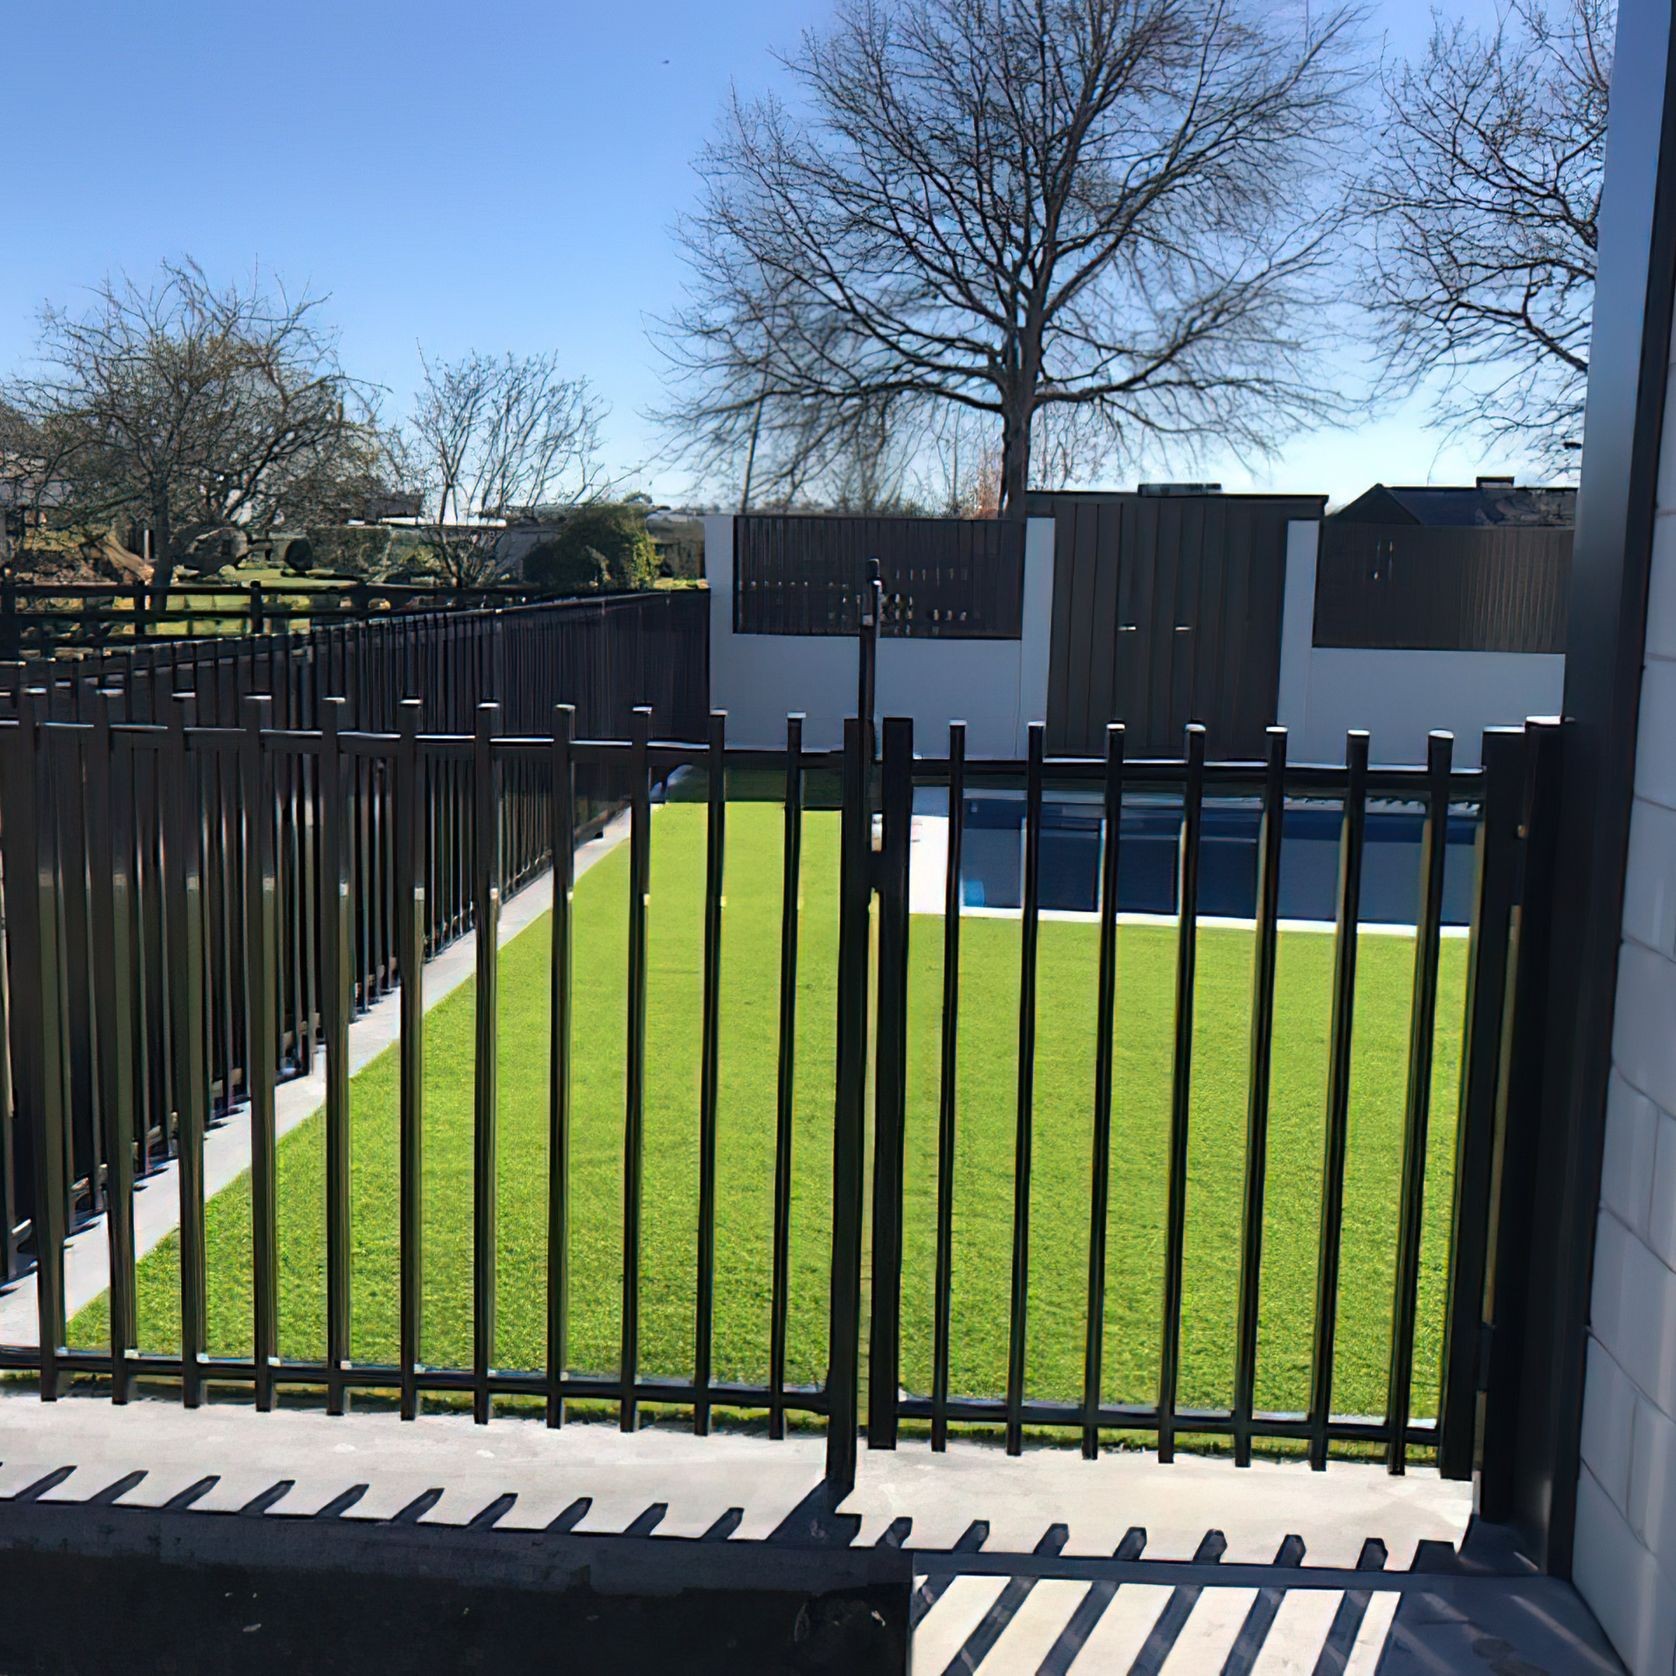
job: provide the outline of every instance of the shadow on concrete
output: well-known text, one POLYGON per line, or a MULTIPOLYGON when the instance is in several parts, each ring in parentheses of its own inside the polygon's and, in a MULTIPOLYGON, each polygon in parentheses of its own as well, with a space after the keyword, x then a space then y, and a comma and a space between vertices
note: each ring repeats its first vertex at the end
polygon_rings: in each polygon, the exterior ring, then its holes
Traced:
POLYGON ((1503 1532, 1474 1523, 1463 1543, 1420 1540, 1407 1567, 1393 1567, 1384 1541, 1365 1538, 1353 1564, 1315 1564, 1298 1534, 1254 1553, 1213 1528, 1162 1553, 1138 1524, 1101 1552, 1076 1551, 1067 1523, 1050 1521, 1035 1540, 994 1546, 991 1519, 944 1525, 940 1543, 917 1538, 912 1516, 863 1517, 817 1480, 767 1525, 738 1504, 692 1517, 689 1486, 673 1471, 657 1499, 576 1495, 556 1513, 529 1490, 405 1488, 397 1496, 310 1459, 310 1493, 298 1495, 296 1479, 166 1471, 49 1465, 38 1457, 0 1498, 0 1672, 87 1671, 91 1646, 127 1671, 469 1670, 547 1665, 562 1646, 572 1669, 902 1671, 962 1673, 1202 1670, 1245 1676, 1261 1667, 1403 1676, 1444 1671, 1615 1673, 1622 1669, 1574 1592, 1522 1563, 1503 1532))

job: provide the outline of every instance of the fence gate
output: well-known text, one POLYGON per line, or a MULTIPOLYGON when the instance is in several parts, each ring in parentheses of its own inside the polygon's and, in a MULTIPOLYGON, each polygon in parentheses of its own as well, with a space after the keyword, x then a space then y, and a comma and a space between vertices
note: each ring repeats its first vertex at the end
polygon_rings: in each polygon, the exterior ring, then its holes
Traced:
POLYGON ((1054 754, 1097 754, 1106 723, 1115 716, 1126 722, 1132 756, 1164 756, 1178 750, 1188 722, 1204 723, 1216 758, 1253 760, 1263 755, 1263 729, 1276 719, 1287 522, 1320 517, 1323 501, 1318 497, 1040 493, 1030 498, 1029 512, 1055 517, 1056 530, 1047 745, 1054 754))

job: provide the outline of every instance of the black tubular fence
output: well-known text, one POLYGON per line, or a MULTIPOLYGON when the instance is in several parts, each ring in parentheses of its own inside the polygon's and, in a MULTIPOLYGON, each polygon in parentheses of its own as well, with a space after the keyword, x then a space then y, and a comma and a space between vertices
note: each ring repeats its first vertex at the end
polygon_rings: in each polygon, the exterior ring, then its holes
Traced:
POLYGON ((0 567, 0 661, 51 652, 58 647, 124 645, 153 638, 266 633, 378 621, 410 614, 494 609, 541 600, 543 589, 514 583, 458 588, 433 583, 379 584, 350 579, 302 578, 261 582, 176 580, 160 596, 146 583, 83 583, 22 581, 10 567, 0 567))
MULTIPOLYGON (((180 1065, 204 1065, 204 1113, 213 1121, 247 1098, 261 1070, 283 1078, 310 1073, 346 1026, 336 1002, 361 1012, 397 985, 404 962, 397 880, 397 787, 393 759, 354 743, 408 725, 433 733, 469 732, 488 713, 502 732, 547 729, 556 703, 572 704, 591 732, 626 731, 634 703, 648 700, 678 728, 698 727, 706 706, 707 614, 701 593, 650 593, 257 637, 160 641, 95 655, 0 667, 0 715, 8 715, 0 836, 10 980, 0 994, 0 1280, 15 1273, 40 1200, 34 1127, 12 1121, 11 1106, 34 1113, 49 1086, 63 1088, 67 1148, 62 1202, 69 1222, 107 1208, 113 1167, 102 1062, 111 1048, 98 992, 119 961, 132 1051, 120 1099, 130 1109, 135 1168, 142 1173, 178 1153, 198 1080, 180 1065), (197 859, 193 941, 201 957, 203 1058, 179 1061, 179 929, 170 922, 171 870, 188 851, 197 859), (54 994, 25 978, 18 951, 33 946, 26 882, 45 864, 53 872, 54 994), (271 937, 259 962, 246 890, 258 867, 257 837, 272 869, 271 937), (257 967, 271 962, 272 1033, 252 1029, 249 992, 257 967), (345 894, 322 889, 333 853, 340 856, 345 894), (114 872, 122 902, 105 900, 114 872)), ((428 756, 420 791, 425 879, 416 955, 423 961, 474 925, 477 816, 472 763, 458 752, 428 756)), ((526 757, 508 765, 497 781, 496 888, 509 894, 548 867, 554 850, 549 761, 526 757)), ((627 800, 625 774, 607 765, 583 773, 571 812, 571 840, 596 828, 627 800)))
POLYGON ((737 633, 838 636, 857 634, 869 561, 878 561, 883 583, 880 632, 887 637, 1017 639, 1021 636, 1025 529, 1022 520, 971 520, 899 517, 757 514, 734 517, 734 628, 737 633))
POLYGON ((189 1406, 213 1383, 245 1388, 265 1408, 282 1388, 394 1392, 410 1417, 426 1392, 468 1397, 480 1422, 500 1397, 535 1399, 557 1425, 572 1402, 604 1400, 631 1429, 643 1404, 680 1405, 702 1434, 717 1407, 766 1413, 773 1436, 796 1414, 825 1418, 829 1479, 853 1483, 863 1422, 869 1447, 892 1447, 902 1422, 927 1423, 937 1449, 955 1426, 997 1428, 1015 1453, 1031 1428, 1078 1437, 1091 1455, 1104 1432, 1151 1437, 1166 1460, 1183 1437, 1221 1436, 1242 1465, 1259 1439, 1288 1441, 1321 1468, 1336 1445, 1376 1446, 1398 1473, 1414 1449, 1434 1451, 1445 1477, 1468 1477, 1505 1393, 1481 1390, 1498 1273, 1521 1261, 1496 1213, 1499 1180, 1520 1178, 1525 948, 1547 899, 1523 894, 1545 871, 1555 731, 1542 725, 1485 735, 1483 769, 1458 770, 1442 734, 1418 769, 1370 766, 1366 734, 1351 734, 1342 766, 1294 765, 1277 728, 1261 761, 1211 762, 1198 727, 1178 760, 1126 760, 1121 727, 1099 757, 1047 759, 1039 724, 1023 761, 968 760, 958 723, 944 741, 916 740, 908 720, 848 721, 841 750, 806 751, 794 718, 783 750, 730 750, 719 714, 701 742, 653 738, 651 710, 635 709, 624 737, 581 737, 571 708, 551 709, 544 729, 507 730, 503 711, 479 706, 470 730, 430 731, 417 702, 399 704, 391 727, 273 726, 262 698, 245 699, 243 727, 167 720, 47 720, 33 699, 1 730, 14 1043, 28 1070, 18 1083, 13 1141, 34 1189, 39 1345, 0 1351, 0 1366, 35 1372, 50 1400, 70 1375, 103 1376, 121 1401, 136 1378, 176 1381, 189 1406), (396 972, 412 970, 437 926, 438 856, 468 858, 458 911, 479 924, 473 1079, 470 1364, 432 1365, 420 1337, 424 1244, 423 1010, 416 985, 403 988, 399 1058, 399 1358, 374 1365, 349 1356, 348 1088, 340 1072, 325 1090, 325 1356, 283 1359, 277 1350, 274 1080, 283 1055, 286 914, 316 925, 327 1051, 344 1040, 354 999, 352 933, 370 887, 386 917, 396 972), (573 829, 582 778, 604 772, 627 791, 629 814, 622 1152, 620 1361, 613 1372, 571 1366, 574 968, 570 848, 559 846, 551 952, 541 1366, 497 1366, 497 969, 492 935, 517 820, 551 833, 573 829), (962 915, 947 913, 938 1039, 935 1340, 928 1391, 902 1389, 910 848, 917 800, 946 796, 951 855, 959 862, 967 797, 983 782, 1024 789, 1024 860, 1005 1389, 987 1394, 952 1390, 949 1266, 957 1214, 952 1160, 967 1122, 956 1080, 962 915), (1047 784, 1094 792, 1106 820, 1098 944, 1083 1391, 1079 1401, 1043 1401, 1027 1389, 1042 809, 1047 784), (715 1378, 718 1092, 727 774, 770 771, 784 785, 771 1263, 763 1278, 770 1331, 765 1379, 715 1378), (1283 817, 1288 799, 1324 800, 1341 811, 1308 1409, 1280 1415, 1255 1408, 1283 817), (1180 1402, 1202 810, 1207 801, 1238 796, 1260 808, 1232 1406, 1207 1413, 1180 1402), (1382 1415, 1344 1415, 1334 1401, 1362 880, 1369 800, 1394 800, 1424 810, 1390 1317, 1388 1398, 1382 1415), (1142 1405, 1108 1402, 1103 1379, 1113 1151, 1123 1144, 1113 1045, 1125 1027, 1116 953, 1119 816, 1138 797, 1179 807, 1178 911, 1156 1396, 1142 1405), (642 1350, 650 851, 654 784, 684 768, 705 791, 705 868, 691 1373, 646 1370, 642 1350), (798 833, 816 776, 839 785, 835 1055, 819 1104, 830 1113, 831 1208, 824 1382, 789 1383, 786 1356, 794 1084, 804 859, 798 833), (215 1091, 213 1029, 274 1048, 249 1054, 252 1354, 207 1352, 203 1146, 215 1091), (139 1088, 161 1076, 178 1119, 180 1350, 137 1349, 132 1180, 145 1158, 139 1088), (1458 1110, 1431 1109, 1445 826, 1452 805, 1480 811, 1458 1110), (110 1350, 66 1348, 63 1244, 73 1135, 96 1113, 110 1251, 110 1350), (1447 1122, 1456 1136, 1437 1420, 1410 1414, 1428 1137, 1447 1122), (67 962, 79 938, 99 951, 87 1006, 98 1054, 85 1070, 63 1052, 67 962), (289 880, 286 835, 298 782, 317 788, 313 875, 289 880), (387 871, 354 871, 371 785, 379 786, 387 871), (221 785, 243 817, 207 822, 197 785, 221 785), (85 825, 53 819, 49 805, 70 784, 87 800, 85 825), (244 978, 229 1019, 204 1004, 230 971, 244 978), (133 816, 132 786, 152 787, 163 830, 133 816), (230 957, 218 946, 217 891, 241 939, 230 957), (136 902, 149 891, 162 911, 144 930, 136 902), (540 784, 526 809, 503 788, 540 784), (152 1010, 170 1021, 160 1036, 139 1028, 152 1010), (87 860, 68 840, 84 830, 96 852, 87 860), (71 919, 90 877, 86 924, 71 919))

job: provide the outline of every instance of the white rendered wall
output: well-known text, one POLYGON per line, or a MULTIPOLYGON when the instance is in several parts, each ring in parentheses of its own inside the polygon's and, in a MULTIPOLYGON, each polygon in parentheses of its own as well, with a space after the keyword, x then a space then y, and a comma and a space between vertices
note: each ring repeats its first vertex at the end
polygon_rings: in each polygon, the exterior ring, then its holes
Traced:
MULTIPOLYGON (((1045 719, 1053 584, 1053 520, 1035 517, 1027 522, 1021 640, 1011 641, 881 638, 877 674, 877 715, 912 717, 917 750, 936 755, 946 746, 948 721, 965 720, 969 755, 1012 758, 1024 755, 1029 723, 1045 719)), ((843 719, 854 711, 857 685, 857 644, 844 637, 734 634, 732 517, 716 514, 706 519, 705 542, 710 588, 710 681, 712 706, 728 711, 728 742, 747 747, 773 747, 784 743, 786 714, 803 711, 805 745, 818 750, 841 744, 843 719)))
POLYGON ((1530 717, 1557 714, 1563 695, 1564 659, 1562 654, 1390 650, 1363 648, 1323 648, 1312 645, 1319 523, 1295 521, 1289 525, 1277 720, 1291 731, 1290 754, 1296 761, 1343 761, 1346 731, 1353 728, 1370 731, 1372 760, 1386 764, 1424 762, 1428 731, 1445 728, 1455 734, 1457 765, 1469 767, 1480 763, 1482 732, 1489 727, 1519 725, 1530 717))
POLYGON ((1632 817, 1592 1298, 1574 1564, 1576 1582, 1634 1676, 1670 1676, 1676 1669, 1676 1043, 1676 404, 1667 392, 1652 564, 1632 817))

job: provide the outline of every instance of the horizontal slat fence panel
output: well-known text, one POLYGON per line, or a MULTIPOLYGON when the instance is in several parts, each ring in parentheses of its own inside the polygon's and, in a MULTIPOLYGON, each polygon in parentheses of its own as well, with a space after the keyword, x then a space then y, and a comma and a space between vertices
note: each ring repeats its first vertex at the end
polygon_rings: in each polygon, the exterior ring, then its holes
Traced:
POLYGON ((882 635, 914 638, 1018 639, 1021 635, 1024 539, 1022 521, 752 514, 734 518, 734 632, 797 635, 856 635, 860 626, 859 603, 870 559, 879 560, 883 584, 882 635))

